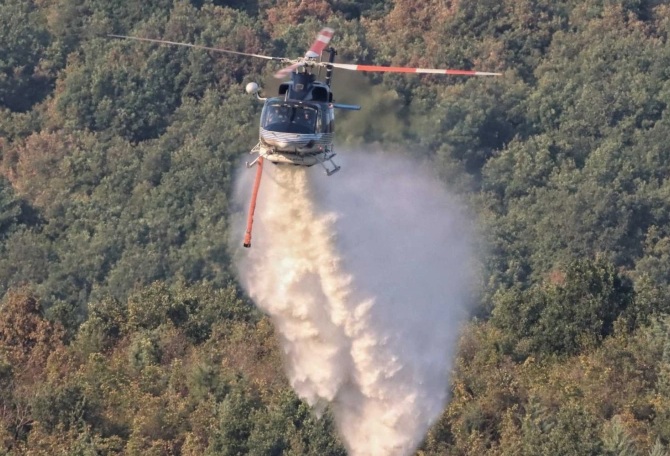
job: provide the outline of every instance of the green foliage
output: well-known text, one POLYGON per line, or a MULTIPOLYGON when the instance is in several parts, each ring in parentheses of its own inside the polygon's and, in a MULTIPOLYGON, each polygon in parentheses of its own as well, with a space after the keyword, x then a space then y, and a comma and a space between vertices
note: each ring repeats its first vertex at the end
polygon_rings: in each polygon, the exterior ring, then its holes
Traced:
POLYGON ((654 445, 650 451, 648 456, 667 456, 668 453, 662 443, 657 439, 654 445))
POLYGON ((647 278, 648 282, 664 289, 666 293, 670 285, 670 272, 667 267, 670 262, 670 238, 664 234, 664 231, 655 226, 651 226, 648 230, 644 245, 644 255, 636 265, 636 272, 642 276, 647 278))
POLYGON ((48 432, 53 432, 57 430, 68 431, 70 428, 78 426, 84 422, 96 419, 91 416, 92 410, 86 399, 80 386, 76 385, 66 385, 55 390, 50 388, 45 391, 41 391, 37 392, 32 404, 32 417, 48 432))
POLYGON ((502 292, 497 299, 497 305, 493 312, 492 322, 502 330, 509 338, 510 350, 522 358, 533 355, 576 354, 581 350, 596 346, 606 337, 613 332, 615 322, 627 309, 632 303, 634 298, 632 286, 623 278, 619 276, 612 265, 602 260, 594 261, 577 261, 568 266, 564 273, 556 273, 555 283, 534 286, 526 291, 513 290, 502 292))
POLYGON ((428 161, 443 180, 469 202, 481 225, 485 287, 478 321, 465 327, 448 407, 422 446, 424 454, 665 454, 670 435, 670 363, 667 316, 670 311, 670 156, 668 152, 670 89, 670 10, 664 2, 638 0, 427 2, 413 0, 301 1, 154 0, 134 3, 99 0, 7 0, 0 5, 0 291, 3 298, 0 332, 0 454, 344 454, 328 411, 319 419, 287 388, 271 324, 241 298, 230 258, 231 220, 234 171, 256 139, 259 105, 242 92, 247 81, 262 81, 275 70, 273 63, 189 49, 109 39, 110 33, 169 39, 240 51, 291 57, 301 55, 320 26, 335 27, 339 60, 382 64, 503 71, 501 78, 334 74, 337 101, 363 104, 364 110, 339 117, 336 142, 357 145, 373 142, 386 150, 406 149, 415 159, 428 161))
POLYGON ((68 127, 74 129, 88 129, 96 131, 108 130, 133 141, 139 141, 154 137, 163 132, 167 125, 168 117, 179 104, 178 94, 172 90, 174 84, 172 80, 173 74, 180 72, 179 59, 172 58, 170 49, 162 48, 147 57, 135 57, 135 62, 142 62, 140 69, 135 65, 129 65, 127 58, 118 59, 117 52, 105 52, 110 45, 108 41, 102 40, 92 41, 84 51, 84 61, 78 65, 72 61, 69 66, 68 76, 63 82, 63 88, 57 100, 57 106, 63 118, 68 119, 68 127))
POLYGON ((205 454, 219 454, 229 456, 241 454, 248 454, 249 448, 247 443, 253 427, 253 423, 251 419, 252 412, 257 405, 251 397, 238 390, 233 390, 217 407, 216 413, 218 425, 211 438, 209 446, 205 454))
POLYGON ((162 356, 162 352, 159 343, 157 332, 139 332, 134 335, 129 348, 129 357, 128 361, 133 368, 139 371, 159 363, 162 356))
POLYGON ((522 424, 523 454, 532 455, 560 454, 565 455, 599 455, 603 454, 598 434, 598 422, 594 416, 588 414, 578 404, 568 404, 554 414, 534 413, 527 414, 522 424))
POLYGON ((637 453, 634 448, 633 441, 626 431, 622 423, 621 417, 617 415, 612 418, 609 423, 606 424, 604 431, 603 444, 604 442, 604 454, 615 456, 635 456, 637 453))
POLYGON ((259 410, 253 418, 255 425, 253 430, 249 437, 249 454, 258 456, 265 455, 280 455, 284 454, 317 456, 317 455, 340 456, 347 455, 340 442, 332 437, 334 431, 332 417, 327 415, 319 419, 315 418, 307 405, 299 400, 293 392, 284 391, 279 394, 278 402, 267 409, 259 410))
POLYGON ((122 336, 127 324, 128 314, 127 316, 128 309, 118 301, 110 297, 99 302, 89 302, 87 319, 79 328, 78 333, 78 337, 84 348, 92 353, 106 351, 112 348, 119 340, 122 336))
POLYGON ((17 198, 11 185, 4 177, 0 176, 0 242, 2 241, 10 234, 18 228, 18 224, 22 211, 20 200, 17 198))
POLYGON ((0 6, 0 40, 3 44, 0 50, 0 107, 6 107, 14 111, 24 111, 28 110, 49 92, 51 80, 40 67, 40 60, 45 56, 50 39, 43 14, 37 9, 34 1, 6 0, 0 6))
POLYGON ((382 16, 389 7, 384 0, 373 0, 364 2, 348 0, 336 0, 332 2, 333 12, 340 14, 347 20, 359 19, 362 17, 370 17, 377 18, 382 16))
POLYGON ((245 303, 241 301, 235 288, 231 286, 225 289, 215 289, 209 284, 203 284, 193 287, 187 287, 181 282, 169 288, 163 283, 154 283, 149 287, 131 296, 128 302, 128 328, 132 331, 140 329, 152 330, 169 323, 180 328, 193 343, 202 343, 210 337, 213 325, 218 321, 242 321, 254 319, 256 315, 252 309, 245 303))

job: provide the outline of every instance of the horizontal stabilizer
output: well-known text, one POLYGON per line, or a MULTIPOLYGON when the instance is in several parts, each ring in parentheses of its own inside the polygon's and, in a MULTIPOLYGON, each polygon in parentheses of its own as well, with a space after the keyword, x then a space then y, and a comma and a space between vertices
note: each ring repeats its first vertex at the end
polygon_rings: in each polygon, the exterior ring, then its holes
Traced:
POLYGON ((333 103, 332 105, 334 108, 350 110, 360 110, 361 108, 361 106, 357 105, 343 104, 337 103, 333 103))

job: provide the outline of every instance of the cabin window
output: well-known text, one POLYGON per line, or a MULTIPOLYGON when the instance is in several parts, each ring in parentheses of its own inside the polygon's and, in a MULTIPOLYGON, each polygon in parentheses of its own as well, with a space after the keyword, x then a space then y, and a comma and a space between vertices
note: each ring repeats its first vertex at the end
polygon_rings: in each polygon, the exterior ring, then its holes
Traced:
POLYGON ((263 128, 270 131, 303 134, 314 134, 317 128, 317 124, 318 110, 314 107, 303 105, 293 105, 285 103, 275 103, 266 105, 263 111, 261 122, 263 128))

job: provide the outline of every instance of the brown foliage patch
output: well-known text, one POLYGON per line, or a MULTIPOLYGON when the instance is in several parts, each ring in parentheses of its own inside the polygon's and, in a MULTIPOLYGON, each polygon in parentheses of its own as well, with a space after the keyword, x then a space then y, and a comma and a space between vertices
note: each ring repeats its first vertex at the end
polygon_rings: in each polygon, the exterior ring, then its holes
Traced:
POLYGON ((10 291, 6 295, 0 308, 4 317, 0 320, 0 351, 14 367, 41 371, 46 364, 47 358, 56 348, 62 346, 64 331, 60 324, 55 324, 43 318, 41 306, 35 297, 26 291, 10 291))
POLYGON ((24 144, 7 147, 0 165, 0 172, 8 178, 18 193, 26 198, 39 207, 43 206, 54 197, 51 182, 60 175, 60 162, 74 146, 74 140, 70 135, 60 132, 51 133, 43 131, 27 137, 24 144))
POLYGON ((301 24, 308 18, 313 18, 324 24, 326 23, 329 18, 333 13, 329 3, 325 0, 291 0, 287 2, 267 10, 268 25, 272 27, 272 24, 295 25, 301 24))

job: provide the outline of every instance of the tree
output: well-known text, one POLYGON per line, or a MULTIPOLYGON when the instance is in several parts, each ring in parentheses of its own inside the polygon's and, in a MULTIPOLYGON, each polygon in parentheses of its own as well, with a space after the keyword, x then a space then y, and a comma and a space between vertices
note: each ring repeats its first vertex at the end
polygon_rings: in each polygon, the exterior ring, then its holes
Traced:
POLYGON ((602 444, 598 434, 599 429, 597 420, 576 403, 570 403, 563 406, 551 416, 544 415, 538 416, 526 415, 522 427, 523 431, 524 447, 523 454, 530 455, 563 454, 561 455, 583 456, 590 455, 594 456, 602 454, 602 444))
POLYGON ((240 454, 249 454, 248 440, 253 428, 252 418, 254 409, 258 407, 257 401, 238 386, 234 388, 217 407, 217 420, 215 429, 211 436, 206 455, 215 455, 234 456, 240 454))
POLYGON ((21 202, 16 196, 10 183, 0 174, 0 242, 4 241, 8 235, 17 229, 22 212, 21 202))
POLYGON ((44 69, 39 68, 41 59, 46 55, 50 39, 43 16, 33 1, 7 0, 0 5, 0 40, 3 44, 0 54, 0 105, 14 111, 27 111, 37 102, 42 100, 50 90, 51 78, 44 74, 44 69))
POLYGON ((619 415, 615 415, 604 428, 603 445, 604 454, 614 456, 635 456, 638 454, 631 438, 628 434, 619 415))
POLYGON ((63 330, 58 324, 54 324, 44 319, 41 306, 36 298, 26 290, 8 292, 4 297, 1 306, 3 317, 0 321, 0 346, 6 359, 15 365, 30 369, 41 369, 52 351, 61 344, 63 330))
POLYGON ((527 291, 512 290, 500 293, 497 298, 497 304, 493 311, 492 322, 507 334, 510 351, 523 358, 533 355, 549 355, 553 354, 570 355, 578 353, 582 349, 597 346, 614 331, 614 321, 633 303, 634 297, 632 285, 626 279, 619 276, 611 264, 601 259, 593 260, 578 260, 568 265, 564 273, 558 273, 553 283, 533 286, 527 291))

